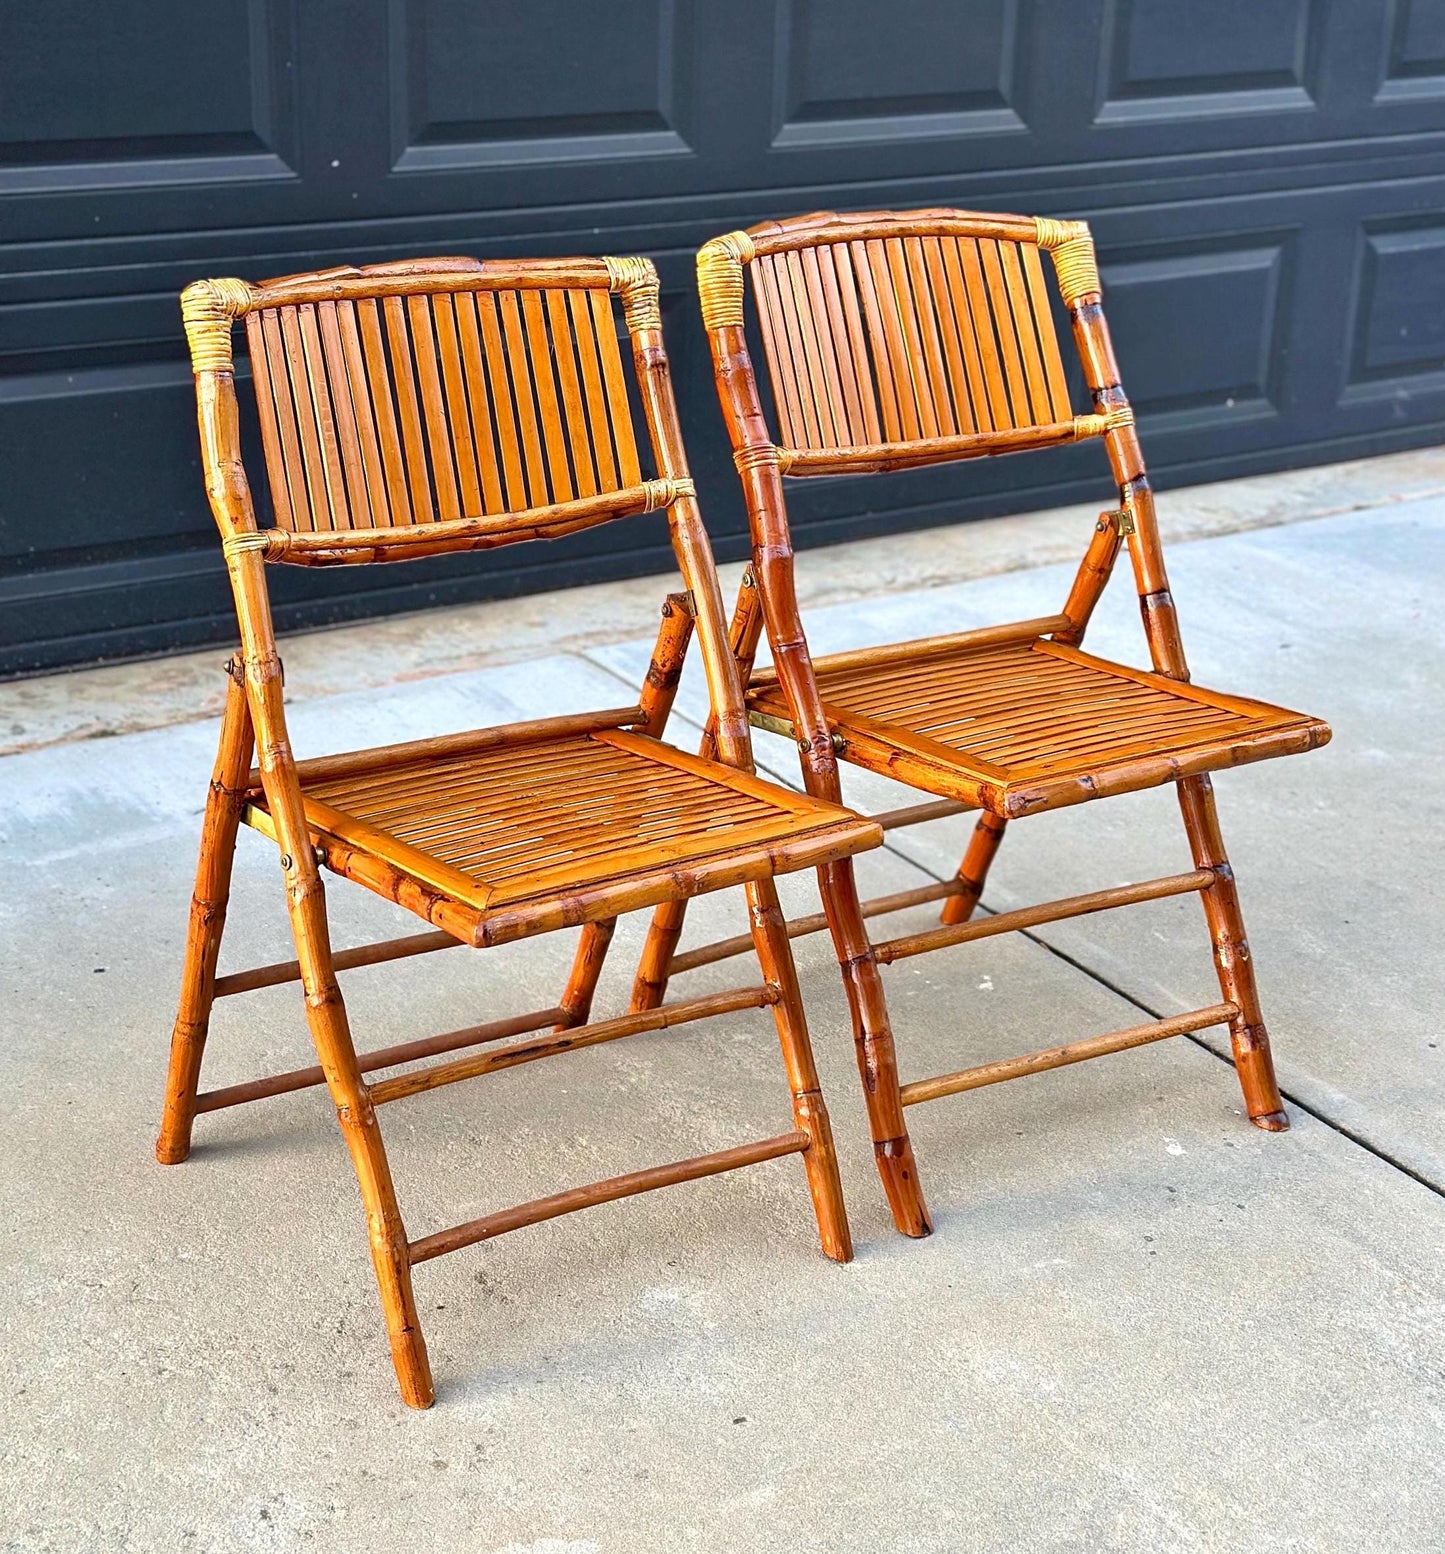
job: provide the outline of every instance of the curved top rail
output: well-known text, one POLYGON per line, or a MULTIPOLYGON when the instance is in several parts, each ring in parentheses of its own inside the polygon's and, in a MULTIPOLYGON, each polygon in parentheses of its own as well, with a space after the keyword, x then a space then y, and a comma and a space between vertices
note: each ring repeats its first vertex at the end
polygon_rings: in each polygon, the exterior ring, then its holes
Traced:
POLYGON ((755 254, 764 255, 801 247, 852 241, 865 241, 896 237, 979 237, 1005 241, 1037 243, 1047 247, 1048 229, 1066 225, 1043 218, 1002 213, 981 213, 945 207, 903 212, 881 210, 839 214, 830 210, 761 223, 746 229, 755 254))

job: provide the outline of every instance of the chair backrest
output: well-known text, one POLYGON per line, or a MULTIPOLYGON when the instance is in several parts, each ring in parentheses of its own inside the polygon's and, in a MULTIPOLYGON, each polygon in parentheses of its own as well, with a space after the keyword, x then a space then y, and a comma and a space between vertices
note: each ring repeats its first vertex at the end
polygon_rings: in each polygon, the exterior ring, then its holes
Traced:
POLYGON ((267 559, 332 562, 390 559, 561 533, 667 504, 689 486, 679 445, 657 463, 672 479, 643 480, 613 310, 613 294, 622 295, 630 330, 654 325, 658 282, 650 263, 640 260, 551 260, 518 262, 441 259, 315 272, 251 285, 234 280, 198 282, 182 298, 196 365, 218 348, 229 367, 231 322, 244 318, 276 530, 268 531, 267 559))
MULTIPOLYGON (((448 289, 303 300, 326 283, 271 282, 257 288, 245 325, 277 524, 292 530, 338 530, 430 522, 534 508, 640 485, 638 459, 605 272, 593 286, 467 287, 487 276, 477 261, 457 261, 444 269, 448 289)), ((378 270, 348 272, 363 283, 378 270)))
POLYGON ((815 474, 896 467, 1058 443, 1104 433, 1107 416, 1073 414, 1040 252, 1050 253, 1066 303, 1099 289, 1091 242, 1083 224, 943 210, 818 215, 758 225, 709 244, 699 257, 699 283, 710 328, 734 320, 727 284, 740 265, 750 274, 778 424, 779 465, 786 474, 815 474))
POLYGON ((664 508, 697 628, 723 759, 746 766, 751 760, 735 665, 728 649, 718 582, 683 449, 661 328, 658 276, 650 261, 639 258, 512 260, 431 259, 290 276, 254 285, 233 278, 195 282, 180 299, 195 375, 205 481, 230 568, 247 665, 275 660, 274 634, 262 561, 329 565, 398 560, 556 537, 643 512, 664 508), (276 525, 259 530, 240 451, 232 343, 233 326, 244 318, 276 525), (643 479, 614 311, 618 299, 632 346, 633 378, 657 475, 643 479))
POLYGON ((1102 437, 1121 505, 1098 521, 1056 637, 1077 646, 1126 535, 1153 663, 1160 673, 1188 679, 1143 458, 1109 338, 1092 238, 1084 222, 943 209, 906 212, 823 213, 755 226, 711 240, 698 252, 698 287, 720 402, 742 484, 753 541, 753 575, 810 793, 838 798, 837 764, 799 611, 782 477, 883 472, 1102 437), (1049 254, 1093 407, 1087 414, 1071 412, 1041 255, 1049 254), (750 271, 780 432, 770 429, 752 365, 744 308, 750 271))

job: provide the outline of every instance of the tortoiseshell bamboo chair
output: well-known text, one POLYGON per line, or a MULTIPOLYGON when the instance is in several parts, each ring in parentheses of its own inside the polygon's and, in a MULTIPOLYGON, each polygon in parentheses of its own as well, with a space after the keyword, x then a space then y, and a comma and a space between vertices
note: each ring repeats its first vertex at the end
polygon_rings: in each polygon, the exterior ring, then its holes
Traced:
MULTIPOLYGON (((792 922, 790 934, 831 928, 849 996, 878 1165, 899 1230, 918 1236, 931 1229, 904 1122, 905 1106, 1183 1033, 1227 1023, 1250 1120, 1267 1131, 1286 1128, 1234 885, 1216 817, 1209 771, 1318 747, 1330 738, 1326 724, 1302 714, 1190 686, 1138 438, 1112 353, 1090 232, 1083 223, 932 209, 910 213, 821 214, 758 226, 708 242, 698 257, 698 281, 720 397, 749 511, 754 550, 731 629, 752 722, 797 740, 807 792, 839 802, 838 757, 941 797, 877 818, 886 830, 965 810, 983 810, 955 879, 860 905, 849 860, 820 869, 825 917, 792 922), (781 478, 887 471, 1073 442, 1102 437, 1119 493, 1119 509, 1101 515, 1061 614, 811 661, 794 594, 792 550, 781 478), (977 938, 1185 892, 1201 893, 1223 1001, 1127 1030, 900 1086, 878 965, 977 938), (1169 782, 1177 783, 1194 871, 969 921, 1009 820, 1169 782), (1087 622, 1125 539, 1133 565, 1153 673, 1106 661, 1080 650, 1087 622), (1040 254, 1049 253, 1094 405, 1086 415, 1071 409, 1040 254), (871 945, 863 918, 943 898, 943 927, 871 945), (750 274, 781 436, 771 435, 752 368, 744 328, 744 270, 750 274), (765 623, 776 667, 755 674, 752 661, 765 623)), ((658 908, 634 991, 634 1009, 657 1006, 671 974, 739 951, 737 940, 676 955, 684 908, 677 902, 658 908)))
POLYGON ((240 633, 207 807, 157 1157, 166 1164, 187 1158, 195 1113, 326 1083, 360 1183, 377 1277, 403 1400, 425 1408, 435 1395, 411 1286, 415 1263, 589 1205, 795 1153, 802 1155, 825 1253, 844 1262, 852 1252, 833 1146, 772 876, 833 861, 882 841, 877 824, 758 779, 709 545, 688 475, 661 333, 656 272, 646 259, 513 261, 427 260, 289 277, 254 286, 232 279, 196 282, 181 298, 196 380, 205 478, 234 593, 240 633), (265 563, 368 564, 547 538, 663 508, 687 591, 668 598, 654 656, 636 705, 297 761, 288 740, 265 563), (409 1240, 402 1224, 376 1108, 432 1088, 641 1032, 762 1006, 773 1010, 792 1099, 792 1128, 774 1137, 596 1182, 409 1240), (358 1055, 334 972, 457 945, 490 947, 562 927, 582 928, 571 979, 554 1008, 358 1055), (619 912, 743 883, 762 983, 589 1025, 595 977, 619 912), (213 998, 299 980, 320 1065, 196 1094, 213 998), (273 838, 279 850, 298 959, 216 978, 235 842, 242 822, 273 838), (435 931, 333 953, 319 864, 426 918, 435 931), (259 531, 238 444, 231 326, 244 318, 276 525, 259 531), (659 741, 695 625, 712 702, 715 760, 683 753, 659 741), (613 296, 622 302, 657 478, 642 478, 614 320, 613 296), (375 1071, 548 1028, 554 1033, 373 1079, 375 1071))

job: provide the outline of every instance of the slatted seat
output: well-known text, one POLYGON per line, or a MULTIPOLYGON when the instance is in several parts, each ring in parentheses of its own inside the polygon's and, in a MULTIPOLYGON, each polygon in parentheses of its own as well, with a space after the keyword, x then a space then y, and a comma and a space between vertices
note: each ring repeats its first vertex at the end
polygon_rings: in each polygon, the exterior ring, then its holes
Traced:
MULTIPOLYGON (((792 934, 831 930, 848 994, 878 1168, 899 1230, 921 1236, 931 1228, 904 1117, 905 1106, 1215 1025, 1227 1025, 1250 1120, 1267 1131, 1287 1128, 1208 772, 1323 745, 1330 731, 1321 720, 1190 684, 1141 450, 1109 338, 1092 238, 1083 222, 946 210, 811 214, 711 240, 698 255, 698 284, 720 400, 749 514, 753 553, 730 631, 752 720, 796 742, 807 792, 837 801, 840 760, 908 782, 934 798, 875 818, 886 830, 982 809, 955 877, 861 903, 848 859, 819 871, 826 912, 790 923, 792 934), (1119 500, 1097 519, 1063 612, 1034 620, 811 660, 798 607, 784 482, 826 476, 878 474, 1100 439, 1119 500), (1125 1030, 902 1085, 878 966, 991 935, 1191 891, 1202 897, 1222 1002, 1125 1030), (1018 818, 1169 782, 1176 783, 1195 869, 973 920, 1005 827, 1018 818), (1152 669, 1146 672, 1088 655, 1081 646, 1091 614, 1125 543, 1133 566, 1152 669), (1054 322, 1046 262, 1069 318, 1091 404, 1074 407, 1054 322), (893 939, 870 940, 867 919, 941 900, 941 926, 893 939), (750 294, 771 391, 772 423, 755 377, 748 331, 750 294), (776 669, 754 672, 754 656, 766 628, 776 669)), ((634 985, 634 1009, 656 1007, 675 974, 737 954, 747 942, 731 939, 678 952, 685 904, 659 905, 634 985)))
MULTIPOLYGON (((817 801, 618 727, 559 734, 517 725, 507 745, 471 750, 398 747, 344 758, 342 774, 329 776, 326 758, 298 771, 310 837, 336 872, 367 882, 379 864, 435 896, 429 916, 481 947, 563 922, 595 921, 657 901, 821 864, 877 841, 877 826, 817 801)), ((264 791, 255 788, 242 819, 269 833, 273 830, 264 791)))
MULTIPOLYGON (((1038 622, 1018 626, 1019 640, 998 642, 999 629, 985 631, 982 644, 900 643, 882 663, 875 654, 825 656, 814 665, 824 713, 841 755, 850 762, 990 811, 1005 819, 1315 747, 1328 739, 1329 727, 1317 719, 1110 662, 1034 633, 1038 622)), ((793 737, 789 707, 774 672, 756 672, 745 699, 757 723, 793 737)))
POLYGON ((194 283, 181 297, 196 383, 203 466, 241 627, 205 816, 157 1156, 166 1165, 187 1158, 196 1116, 325 1084, 356 1170, 399 1387, 409 1406, 428 1407, 435 1389, 413 1294, 412 1268, 433 1258, 577 1209, 795 1154, 801 1158, 824 1254, 841 1262, 853 1255, 836 1158, 773 876, 838 860, 882 841, 881 827, 834 804, 759 780, 712 558, 681 441, 661 328, 658 275, 646 259, 422 260, 285 277, 254 286, 234 278, 194 283), (290 747, 266 567, 375 565, 559 537, 648 512, 664 513, 686 590, 669 595, 637 704, 299 761, 290 747), (636 1035, 760 1008, 773 1013, 791 1105, 791 1126, 779 1134, 575 1186, 412 1238, 404 1227, 376 1112, 427 1091, 636 1035), (557 929, 580 929, 569 975, 554 1007, 357 1052, 335 973, 463 946, 486 949, 557 929), (594 1021, 591 1003, 619 913, 742 885, 761 982, 594 1021), (198 1085, 214 1000, 300 981, 317 1063, 202 1092, 198 1085), (245 823, 275 842, 297 958, 217 976, 238 826, 245 823), (333 950, 321 869, 390 900, 431 925, 427 931, 333 950), (273 520, 261 527, 240 453, 232 333, 244 320, 273 520), (697 636, 712 709, 704 755, 680 752, 661 741, 693 634, 697 636), (644 475, 616 316, 619 301, 654 473, 644 475))

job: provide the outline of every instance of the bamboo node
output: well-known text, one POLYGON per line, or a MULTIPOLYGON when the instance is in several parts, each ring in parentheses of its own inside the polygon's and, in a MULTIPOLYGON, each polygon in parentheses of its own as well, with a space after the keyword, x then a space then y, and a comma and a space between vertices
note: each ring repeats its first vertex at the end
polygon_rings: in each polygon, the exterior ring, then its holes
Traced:
POLYGON ((659 277, 651 260, 644 257, 608 257, 604 260, 609 278, 609 290, 621 298, 627 330, 634 335, 645 330, 660 331, 661 325, 659 277))
POLYGON ((180 298, 181 312, 191 354, 193 373, 233 371, 231 332, 233 321, 250 310, 252 289, 246 282, 232 277, 197 281, 185 287, 180 298))
POLYGON ((1092 237, 1087 223, 1079 221, 1060 221, 1040 217, 1035 218, 1038 246, 1048 251, 1054 264, 1060 294, 1066 306, 1072 308, 1088 296, 1101 296, 1101 287, 1092 237))
POLYGON ((744 325, 742 269, 755 258, 755 245, 747 232, 737 231, 711 240, 704 245, 697 255, 697 282, 704 324, 710 330, 732 327, 741 329, 744 325))

